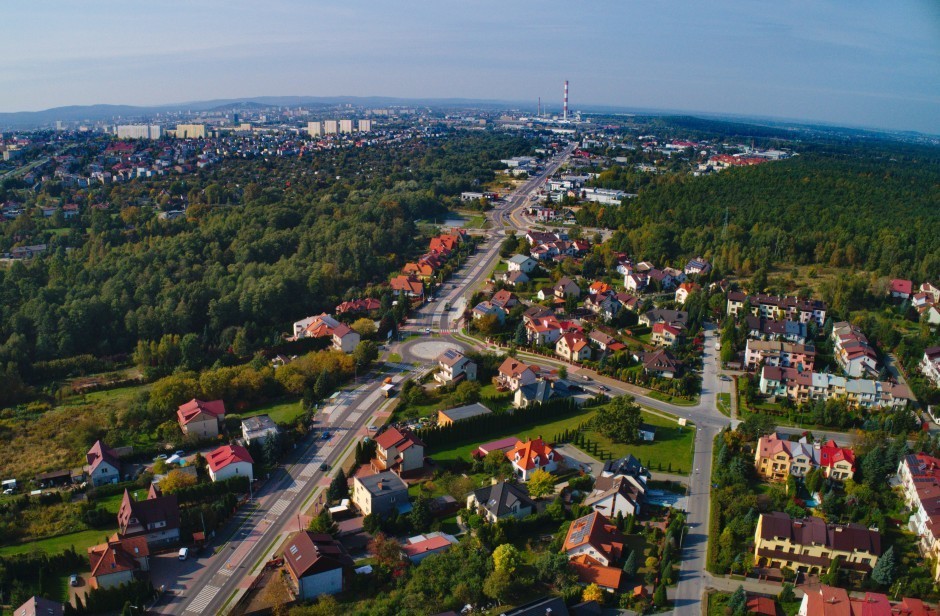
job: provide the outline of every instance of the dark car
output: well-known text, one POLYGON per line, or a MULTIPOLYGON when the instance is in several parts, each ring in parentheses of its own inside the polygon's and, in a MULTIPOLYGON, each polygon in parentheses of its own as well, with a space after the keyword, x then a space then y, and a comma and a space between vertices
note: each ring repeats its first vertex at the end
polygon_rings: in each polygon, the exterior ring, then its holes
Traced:
POLYGON ((327 440, 331 438, 331 436, 330 432, 326 431, 324 431, 321 436, 321 440, 327 440))
POLYGON ((325 472, 329 470, 329 465, 325 462, 320 464, 319 469, 321 472, 325 472))

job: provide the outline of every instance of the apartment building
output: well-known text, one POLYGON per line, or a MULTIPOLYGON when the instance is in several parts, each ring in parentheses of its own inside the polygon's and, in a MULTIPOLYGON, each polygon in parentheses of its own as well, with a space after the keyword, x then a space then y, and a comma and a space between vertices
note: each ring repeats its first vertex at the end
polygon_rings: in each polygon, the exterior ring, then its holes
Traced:
POLYGON ((825 323, 827 309, 825 303, 819 300, 802 299, 788 296, 782 297, 759 294, 753 295, 733 291, 728 293, 727 302, 727 314, 734 315, 750 313, 755 316, 777 320, 794 320, 804 323, 814 322, 820 327, 825 323))
POLYGON ((925 557, 934 560, 934 579, 940 582, 940 552, 940 459, 924 454, 912 454, 904 457, 899 464, 897 478, 906 505, 912 512, 908 524, 911 531, 918 535, 918 545, 925 557))
POLYGON ((877 376, 878 372, 878 365, 877 354, 859 328, 846 322, 839 322, 834 325, 831 337, 833 344, 835 358, 837 362, 847 375, 852 377, 877 376))
POLYGON ((914 397, 906 385, 862 379, 852 379, 826 373, 820 373, 776 366, 764 366, 761 372, 760 383, 760 390, 764 395, 785 397, 799 404, 817 400, 826 400, 830 398, 844 398, 850 406, 875 409, 894 408, 905 408, 914 397))
POLYGON ((816 351, 814 346, 778 341, 768 341, 747 339, 745 354, 745 367, 749 370, 755 370, 761 365, 785 367, 811 371, 814 366, 816 351))
POLYGON ((839 558, 841 570, 863 575, 870 573, 882 553, 881 538, 879 530, 852 523, 846 525, 826 523, 823 519, 816 517, 794 519, 782 512, 772 512, 760 515, 755 534, 755 564, 772 568, 787 568, 801 573, 818 574, 826 572, 834 559, 839 558))

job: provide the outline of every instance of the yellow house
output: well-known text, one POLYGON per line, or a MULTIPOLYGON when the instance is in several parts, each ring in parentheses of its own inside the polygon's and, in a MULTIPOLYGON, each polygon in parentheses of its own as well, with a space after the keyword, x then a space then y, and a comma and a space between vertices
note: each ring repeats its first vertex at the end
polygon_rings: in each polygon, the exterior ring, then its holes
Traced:
POLYGON ((854 476, 855 466, 854 452, 850 449, 841 447, 831 440, 824 443, 810 444, 803 442, 792 442, 782 438, 775 433, 760 438, 755 449, 755 469, 763 480, 785 482, 791 475, 801 479, 813 468, 818 467, 822 469, 824 476, 832 480, 843 481, 854 476))
POLYGON ((841 568, 862 575, 869 574, 882 553, 880 532, 855 523, 846 525, 828 524, 820 518, 793 519, 783 512, 773 512, 760 515, 755 535, 755 564, 762 567, 777 568, 788 568, 794 571, 811 574, 818 574, 827 571, 832 561, 837 558, 841 561, 841 568))

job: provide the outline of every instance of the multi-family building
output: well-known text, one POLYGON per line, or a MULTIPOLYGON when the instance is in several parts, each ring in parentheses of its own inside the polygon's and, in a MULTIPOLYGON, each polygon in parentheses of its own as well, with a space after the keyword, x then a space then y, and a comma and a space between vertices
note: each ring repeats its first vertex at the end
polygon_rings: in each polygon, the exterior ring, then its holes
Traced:
POLYGON ((940 612, 919 599, 905 598, 894 604, 886 594, 866 592, 864 597, 852 596, 845 589, 826 585, 820 585, 812 590, 806 590, 796 616, 939 616, 940 612))
POLYGON ((331 342, 334 349, 349 353, 353 352, 358 345, 361 338, 359 334, 348 326, 324 312, 320 315, 308 317, 293 324, 293 335, 291 340, 299 340, 305 338, 328 338, 331 342))
POLYGON ((732 315, 744 314, 748 313, 765 318, 777 320, 785 320, 790 319, 806 323, 813 321, 821 327, 824 323, 826 318, 826 306, 824 302, 818 300, 802 299, 788 296, 782 297, 759 294, 753 295, 733 291, 728 293, 727 302, 727 314, 732 315))
POLYGON ((800 573, 817 574, 826 572, 834 559, 839 558, 841 570, 865 575, 871 571, 882 554, 881 535, 877 530, 853 523, 844 525, 828 523, 818 516, 795 520, 782 511, 760 514, 755 534, 755 564, 772 568, 787 568, 800 573))
POLYGON ((819 400, 826 400, 832 398, 843 398, 850 406, 875 409, 892 408, 905 408, 914 398, 906 385, 862 379, 853 379, 826 373, 819 373, 775 366, 764 366, 761 372, 760 391, 766 395, 784 397, 798 404, 819 400))
POLYGON ((816 351, 814 346, 778 341, 770 341, 747 339, 744 357, 744 365, 747 370, 756 370, 760 365, 785 367, 811 371, 814 366, 816 351))
MULTIPOLYGON (((918 544, 921 552, 935 563, 940 563, 940 459, 923 453, 907 455, 901 460, 897 472, 897 477, 904 501, 912 513, 908 522, 909 529, 918 536, 918 544)), ((940 564, 935 564, 933 573, 936 581, 940 581, 940 564)))
POLYGON ((920 364, 920 368, 923 375, 932 382, 934 386, 940 388, 940 346, 934 346, 925 349, 924 355, 920 364))
POLYGON ((840 447, 832 440, 822 443, 809 444, 804 437, 795 443, 773 433, 761 437, 755 450, 755 467, 759 476, 770 481, 787 481, 790 476, 802 478, 813 468, 821 468, 825 477, 842 482, 854 476, 856 468, 854 450, 840 447))
POLYGON ((780 321, 765 319, 758 316, 748 315, 746 321, 748 332, 748 338, 760 340, 777 340, 806 345, 808 337, 808 329, 806 324, 799 321, 787 320, 780 321))

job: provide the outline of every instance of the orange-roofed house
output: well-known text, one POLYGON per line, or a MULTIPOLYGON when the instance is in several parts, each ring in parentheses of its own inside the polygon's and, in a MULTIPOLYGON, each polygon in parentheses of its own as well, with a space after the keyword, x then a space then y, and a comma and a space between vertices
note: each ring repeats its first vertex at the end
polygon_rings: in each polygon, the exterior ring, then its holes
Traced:
POLYGON ((108 542, 88 548, 88 554, 91 572, 89 580, 91 588, 113 588, 132 581, 137 571, 149 571, 149 551, 146 537, 140 536, 121 539, 115 534, 108 542))
POLYGON ((586 338, 580 333, 570 332, 561 336, 555 344, 555 350, 557 355, 569 361, 576 362, 581 362, 591 358, 591 348, 586 338))
POLYGON ((558 469, 558 464, 563 461, 563 456, 547 444, 540 438, 517 443, 514 448, 508 451, 506 455, 512 464, 521 481, 527 481, 532 473, 538 468, 548 472, 553 472, 558 469))
POLYGON ((411 298, 419 298, 423 297, 423 283, 415 277, 401 275, 391 279, 390 284, 392 290, 395 295, 403 296, 411 298))
POLYGON ((607 567, 616 565, 622 555, 625 537, 606 517, 599 513, 593 512, 574 521, 569 528, 562 550, 568 556, 570 560, 582 555, 589 557, 601 565, 607 567))
POLYGON ((206 457, 210 478, 214 481, 220 481, 240 476, 247 476, 249 481, 253 480, 253 460, 246 448, 239 445, 225 445, 210 452, 206 457))
POLYGON ((588 291, 590 295, 604 294, 612 290, 611 286, 604 282, 600 281, 596 281, 590 285, 588 291))
POLYGON ((372 461, 373 468, 378 472, 390 470, 400 474, 422 469, 424 465, 424 443, 411 432, 405 429, 399 430, 395 428, 390 428, 374 439, 377 445, 375 457, 372 461))
POLYGON ((581 584, 587 585, 592 583, 609 592, 615 592, 619 590, 622 582, 624 572, 620 568, 605 566, 595 559, 585 554, 581 554, 569 560, 569 565, 576 573, 581 584))
POLYGON ((533 368, 511 357, 507 357, 501 365, 498 371, 498 381, 502 385, 513 391, 524 385, 534 383, 537 379, 537 373, 533 368))
POLYGON ((683 305, 691 294, 701 289, 699 284, 691 282, 683 282, 677 289, 675 293, 675 301, 683 305))
POLYGON ((205 401, 200 400, 194 399, 178 407, 178 420, 183 433, 188 436, 192 435, 202 438, 216 438, 219 434, 219 427, 225 416, 225 408, 223 400, 205 401))

